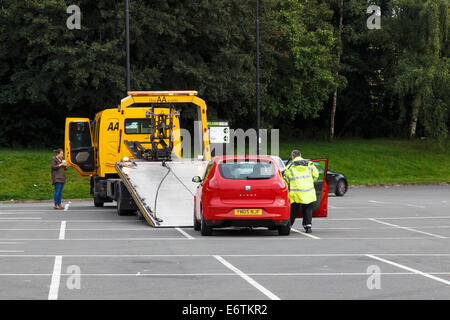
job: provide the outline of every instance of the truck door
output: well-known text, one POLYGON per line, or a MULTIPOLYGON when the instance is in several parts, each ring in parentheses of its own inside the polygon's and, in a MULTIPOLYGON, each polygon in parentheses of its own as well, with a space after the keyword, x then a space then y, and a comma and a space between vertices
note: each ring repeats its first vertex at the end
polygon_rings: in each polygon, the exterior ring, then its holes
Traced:
POLYGON ((95 157, 90 122, 88 118, 66 118, 65 131, 65 158, 69 165, 76 169, 79 174, 83 176, 92 176, 95 172, 95 157))
MULTIPOLYGON (((319 172, 319 177, 314 183, 316 194, 317 199, 314 204, 313 211, 313 217, 327 217, 327 210, 328 194, 329 186, 328 182, 326 178, 326 174, 328 166, 328 159, 315 159, 310 161, 314 162, 315 165, 319 172)), ((297 217, 302 218, 303 217, 302 213, 298 213, 297 217)))

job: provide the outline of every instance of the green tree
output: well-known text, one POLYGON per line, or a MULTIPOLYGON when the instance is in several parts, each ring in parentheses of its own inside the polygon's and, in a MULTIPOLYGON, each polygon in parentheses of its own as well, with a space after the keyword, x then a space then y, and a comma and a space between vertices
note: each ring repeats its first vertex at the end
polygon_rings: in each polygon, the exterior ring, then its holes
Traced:
POLYGON ((270 19, 274 24, 275 31, 267 41, 273 44, 273 51, 271 56, 272 68, 270 72, 270 77, 266 83, 267 89, 263 107, 266 123, 279 123, 293 120, 299 116, 305 118, 314 118, 318 116, 318 112, 322 110, 331 93, 338 86, 335 75, 336 63, 333 52, 336 41, 331 23, 333 13, 325 2, 319 1, 305 1, 283 0, 275 3, 270 19))
POLYGON ((389 80, 389 84, 392 88, 393 93, 398 97, 400 106, 404 110, 409 110, 409 138, 415 138, 418 121, 422 118, 425 131, 428 135, 442 140, 448 137, 448 126, 450 81, 448 52, 444 51, 448 44, 448 2, 444 0, 396 0, 391 2, 391 15, 386 30, 390 38, 390 43, 396 60, 393 65, 393 72, 389 80))

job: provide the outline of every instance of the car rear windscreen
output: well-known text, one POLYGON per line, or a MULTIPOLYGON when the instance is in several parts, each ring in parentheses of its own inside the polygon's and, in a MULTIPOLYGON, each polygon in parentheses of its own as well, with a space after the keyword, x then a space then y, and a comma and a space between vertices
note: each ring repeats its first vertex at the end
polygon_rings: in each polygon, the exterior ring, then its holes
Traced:
POLYGON ((222 177, 226 179, 242 180, 261 179, 269 179, 273 177, 275 173, 275 167, 271 162, 267 161, 232 161, 222 162, 219 166, 219 170, 222 177))

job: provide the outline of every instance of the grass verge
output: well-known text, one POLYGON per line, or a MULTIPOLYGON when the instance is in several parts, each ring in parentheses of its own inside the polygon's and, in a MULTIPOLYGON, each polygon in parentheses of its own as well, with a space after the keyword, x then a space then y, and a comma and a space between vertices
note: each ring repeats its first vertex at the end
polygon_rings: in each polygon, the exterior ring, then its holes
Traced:
MULTIPOLYGON (((54 155, 52 151, 38 150, 20 150, 0 149, 0 201, 9 200, 45 200, 53 198, 53 188, 51 181, 50 160, 54 155)), ((80 177, 73 168, 69 168, 66 172, 66 182, 63 192, 63 199, 85 198, 89 198, 90 179, 85 177, 80 177)))
POLYGON ((328 158, 330 170, 345 174, 350 185, 410 183, 450 182, 450 142, 440 146, 433 141, 421 140, 401 140, 379 139, 370 140, 356 139, 344 139, 331 143, 324 141, 302 141, 294 140, 280 142, 280 157, 289 157, 292 149, 300 149, 304 158, 328 158))
MULTIPOLYGON (((291 140, 280 141, 280 157, 288 158, 292 149, 300 149, 304 158, 328 158, 330 170, 340 172, 346 175, 350 185, 377 184, 450 182, 450 142, 440 146, 431 141, 423 140, 408 141, 404 140, 376 139, 372 140, 352 139, 338 140, 332 143, 324 141, 300 140, 291 140)), ((44 150, 22 150, 0 149, 0 200, 42 200, 53 199, 53 187, 51 183, 49 162, 54 153, 44 150)), ((63 199, 89 198, 89 178, 79 176, 72 167, 66 172, 67 180, 63 193, 63 199)))

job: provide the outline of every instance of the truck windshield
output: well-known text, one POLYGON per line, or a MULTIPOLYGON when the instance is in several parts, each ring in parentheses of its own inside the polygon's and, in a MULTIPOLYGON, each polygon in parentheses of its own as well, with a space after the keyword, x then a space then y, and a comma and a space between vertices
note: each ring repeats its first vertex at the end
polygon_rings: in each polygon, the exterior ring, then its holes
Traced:
POLYGON ((264 179, 269 179, 273 177, 275 172, 275 167, 271 162, 267 161, 243 161, 224 162, 219 165, 219 170, 222 177, 226 179, 241 180, 264 179))

